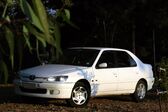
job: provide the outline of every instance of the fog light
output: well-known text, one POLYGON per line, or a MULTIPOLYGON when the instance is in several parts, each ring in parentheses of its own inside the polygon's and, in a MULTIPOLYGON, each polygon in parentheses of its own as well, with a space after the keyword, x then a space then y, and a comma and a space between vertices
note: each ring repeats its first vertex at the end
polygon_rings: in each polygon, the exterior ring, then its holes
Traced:
POLYGON ((53 93, 56 94, 60 94, 60 92, 61 91, 57 90, 53 93))
POLYGON ((53 94, 54 92, 54 90, 50 90, 50 94, 53 94))
POLYGON ((39 88, 40 88, 40 84, 35 85, 39 88))
POLYGON ((50 94, 53 95, 54 94, 55 95, 60 94, 60 91, 58 90, 50 90, 50 94))

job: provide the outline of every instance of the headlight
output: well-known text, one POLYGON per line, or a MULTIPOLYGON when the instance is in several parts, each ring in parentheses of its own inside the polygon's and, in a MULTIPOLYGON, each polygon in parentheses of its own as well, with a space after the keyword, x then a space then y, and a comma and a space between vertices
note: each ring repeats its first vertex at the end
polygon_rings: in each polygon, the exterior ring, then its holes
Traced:
POLYGON ((58 76, 54 77, 50 77, 46 80, 50 82, 58 81, 63 82, 67 80, 68 78, 68 76, 58 76))
POLYGON ((51 82, 52 82, 56 80, 55 77, 49 77, 47 80, 51 82))

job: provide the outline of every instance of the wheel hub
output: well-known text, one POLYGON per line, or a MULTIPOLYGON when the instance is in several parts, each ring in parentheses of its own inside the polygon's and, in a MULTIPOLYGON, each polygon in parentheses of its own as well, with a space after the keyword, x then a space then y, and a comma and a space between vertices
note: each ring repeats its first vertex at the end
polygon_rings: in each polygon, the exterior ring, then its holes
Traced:
POLYGON ((138 90, 138 95, 140 99, 143 99, 145 96, 146 92, 145 88, 146 89, 144 85, 142 84, 140 84, 138 90))
POLYGON ((77 87, 79 88, 74 89, 72 98, 75 104, 81 105, 85 103, 87 99, 87 93, 86 89, 82 87, 77 87))

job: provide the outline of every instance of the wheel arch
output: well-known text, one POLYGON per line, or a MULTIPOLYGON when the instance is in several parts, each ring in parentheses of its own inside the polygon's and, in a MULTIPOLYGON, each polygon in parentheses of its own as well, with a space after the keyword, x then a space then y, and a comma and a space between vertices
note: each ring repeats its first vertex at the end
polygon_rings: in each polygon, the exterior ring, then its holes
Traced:
POLYGON ((91 93, 91 87, 89 81, 85 79, 81 79, 76 82, 76 83, 80 82, 85 84, 85 86, 86 84, 88 88, 91 93))
POLYGON ((146 86, 146 90, 148 90, 148 87, 147 80, 143 78, 141 78, 137 83, 137 84, 141 81, 143 81, 144 82, 146 86))

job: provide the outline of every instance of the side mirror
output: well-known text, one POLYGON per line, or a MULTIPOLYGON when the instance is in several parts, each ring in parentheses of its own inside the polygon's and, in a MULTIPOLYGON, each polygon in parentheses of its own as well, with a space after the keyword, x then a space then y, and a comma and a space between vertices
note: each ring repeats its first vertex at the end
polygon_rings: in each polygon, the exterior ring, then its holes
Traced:
POLYGON ((107 63, 102 63, 97 66, 100 68, 107 68, 107 63))

